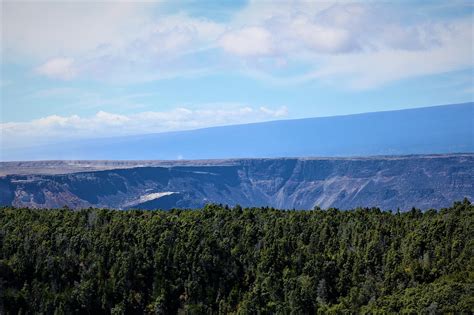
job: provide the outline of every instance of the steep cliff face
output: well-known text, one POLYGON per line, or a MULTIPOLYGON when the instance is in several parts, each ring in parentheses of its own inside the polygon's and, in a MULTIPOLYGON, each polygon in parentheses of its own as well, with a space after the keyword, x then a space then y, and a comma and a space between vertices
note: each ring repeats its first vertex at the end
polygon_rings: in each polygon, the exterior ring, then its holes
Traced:
POLYGON ((466 197, 470 199, 474 198, 474 154, 461 154, 456 155, 385 157, 361 158, 255 159, 197 162, 166 162, 167 166, 135 167, 131 162, 128 168, 50 175, 31 174, 23 175, 7 175, 0 178, 0 204, 7 205, 51 208, 67 206, 77 208, 93 206, 123 209, 134 208, 148 209, 182 207, 199 207, 209 202, 248 206, 271 206, 284 209, 310 209, 315 206, 347 209, 360 206, 407 210, 414 206, 424 209, 448 206, 454 201, 466 197))

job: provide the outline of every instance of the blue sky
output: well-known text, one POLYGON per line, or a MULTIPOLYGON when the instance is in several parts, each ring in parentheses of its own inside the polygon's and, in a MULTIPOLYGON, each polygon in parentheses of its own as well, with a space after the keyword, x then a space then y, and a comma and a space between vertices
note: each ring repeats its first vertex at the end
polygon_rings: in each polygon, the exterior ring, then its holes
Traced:
POLYGON ((216 1, 130 2, 18 2, 2 1, 1 89, 1 109, 2 147, 26 146, 43 141, 148 133, 199 128, 210 126, 282 119, 348 114, 473 101, 474 85, 473 1, 323 2, 277 1, 216 1))

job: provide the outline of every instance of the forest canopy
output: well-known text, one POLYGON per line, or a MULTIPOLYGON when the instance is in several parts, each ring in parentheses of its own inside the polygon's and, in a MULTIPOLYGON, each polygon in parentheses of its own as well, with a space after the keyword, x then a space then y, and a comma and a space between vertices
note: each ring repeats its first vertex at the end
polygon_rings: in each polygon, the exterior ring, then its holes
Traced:
POLYGON ((341 211, 336 209, 304 211, 283 211, 270 208, 247 208, 209 205, 199 210, 154 211, 90 209, 75 211, 69 209, 49 210, 22 209, 10 207, 0 208, 0 313, 88 314, 140 314, 144 313, 171 314, 181 312, 192 314, 265 313, 297 314, 338 313, 399 313, 474 312, 474 206, 466 200, 444 209, 422 212, 416 209, 405 213, 386 212, 376 208, 341 211))

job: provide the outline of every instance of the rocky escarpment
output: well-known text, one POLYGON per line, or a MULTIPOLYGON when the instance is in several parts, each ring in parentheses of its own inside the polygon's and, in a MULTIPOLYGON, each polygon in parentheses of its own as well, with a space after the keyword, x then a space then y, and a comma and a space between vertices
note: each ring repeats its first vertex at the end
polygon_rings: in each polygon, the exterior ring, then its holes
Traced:
POLYGON ((448 206, 454 201, 474 197, 474 154, 459 154, 453 155, 353 158, 310 158, 248 159, 209 161, 156 163, 152 166, 137 167, 132 161, 125 167, 97 171, 79 172, 75 173, 68 168, 68 174, 41 175, 37 168, 36 174, 7 175, 0 178, 0 201, 2 205, 54 208, 68 206, 74 208, 92 207, 157 209, 199 207, 207 203, 239 204, 245 206, 270 206, 285 209, 310 209, 315 206, 347 209, 360 206, 407 210, 414 206, 424 209, 448 206))

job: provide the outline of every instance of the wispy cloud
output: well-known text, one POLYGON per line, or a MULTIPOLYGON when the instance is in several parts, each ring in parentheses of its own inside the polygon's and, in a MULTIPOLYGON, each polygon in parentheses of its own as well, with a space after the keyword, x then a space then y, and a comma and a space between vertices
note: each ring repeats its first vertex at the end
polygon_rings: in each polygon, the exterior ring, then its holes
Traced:
POLYGON ((2 5, 2 23, 4 27, 2 33, 2 52, 10 59, 18 60, 24 58, 32 60, 44 60, 61 56, 72 57, 80 56, 105 44, 108 45, 119 46, 134 39, 145 30, 151 16, 151 3, 130 1, 104 2, 99 1, 93 2, 59 1, 4 1, 2 5))
POLYGON ((366 89, 410 77, 437 74, 474 66, 473 30, 472 13, 466 17, 441 18, 433 13, 427 17, 407 9, 401 10, 393 3, 353 2, 330 3, 298 1, 272 3, 251 0, 246 7, 234 13, 233 17, 225 22, 189 15, 184 12, 168 15, 160 12, 160 4, 132 2, 86 4, 76 3, 6 3, 5 8, 5 52, 9 55, 27 55, 37 62, 36 73, 53 79, 66 80, 81 78, 130 82, 206 74, 221 71, 236 71, 270 81, 289 83, 313 80, 336 81, 344 87, 366 89))
MULTIPOLYGON (((261 3, 253 3, 254 9, 249 8, 246 12, 262 33, 270 34, 266 42, 271 43, 272 49, 262 50, 258 56, 260 63, 246 63, 246 73, 254 77, 278 84, 297 84, 311 80, 317 80, 325 82, 337 82, 338 87, 347 87, 357 89, 368 89, 405 78, 437 74, 463 69, 474 66, 474 35, 472 17, 443 20, 423 20, 407 23, 406 18, 396 11, 391 11, 380 5, 376 6, 367 4, 341 4, 317 9, 310 3, 305 10, 303 3, 299 7, 282 10, 282 6, 271 6, 264 11, 261 3), (277 63, 283 64, 290 69, 295 65, 306 64, 306 68, 288 75, 281 75, 279 71, 275 71, 277 63), (261 62, 264 57, 273 62, 261 62)), ((251 36, 247 36, 246 46, 258 47, 258 41, 251 42, 251 36)), ((236 38, 233 43, 238 47, 240 38, 236 38)), ((232 43, 226 42, 226 46, 233 47, 232 43)))
POLYGON ((254 56, 271 54, 274 50, 272 40, 272 36, 266 29, 258 27, 249 27, 237 30, 226 33, 219 41, 220 46, 227 52, 240 56, 254 56))
POLYGON ((74 78, 77 74, 77 70, 74 63, 74 59, 70 58, 54 58, 49 60, 45 63, 36 68, 36 72, 42 75, 53 78, 65 80, 69 80, 74 78))

